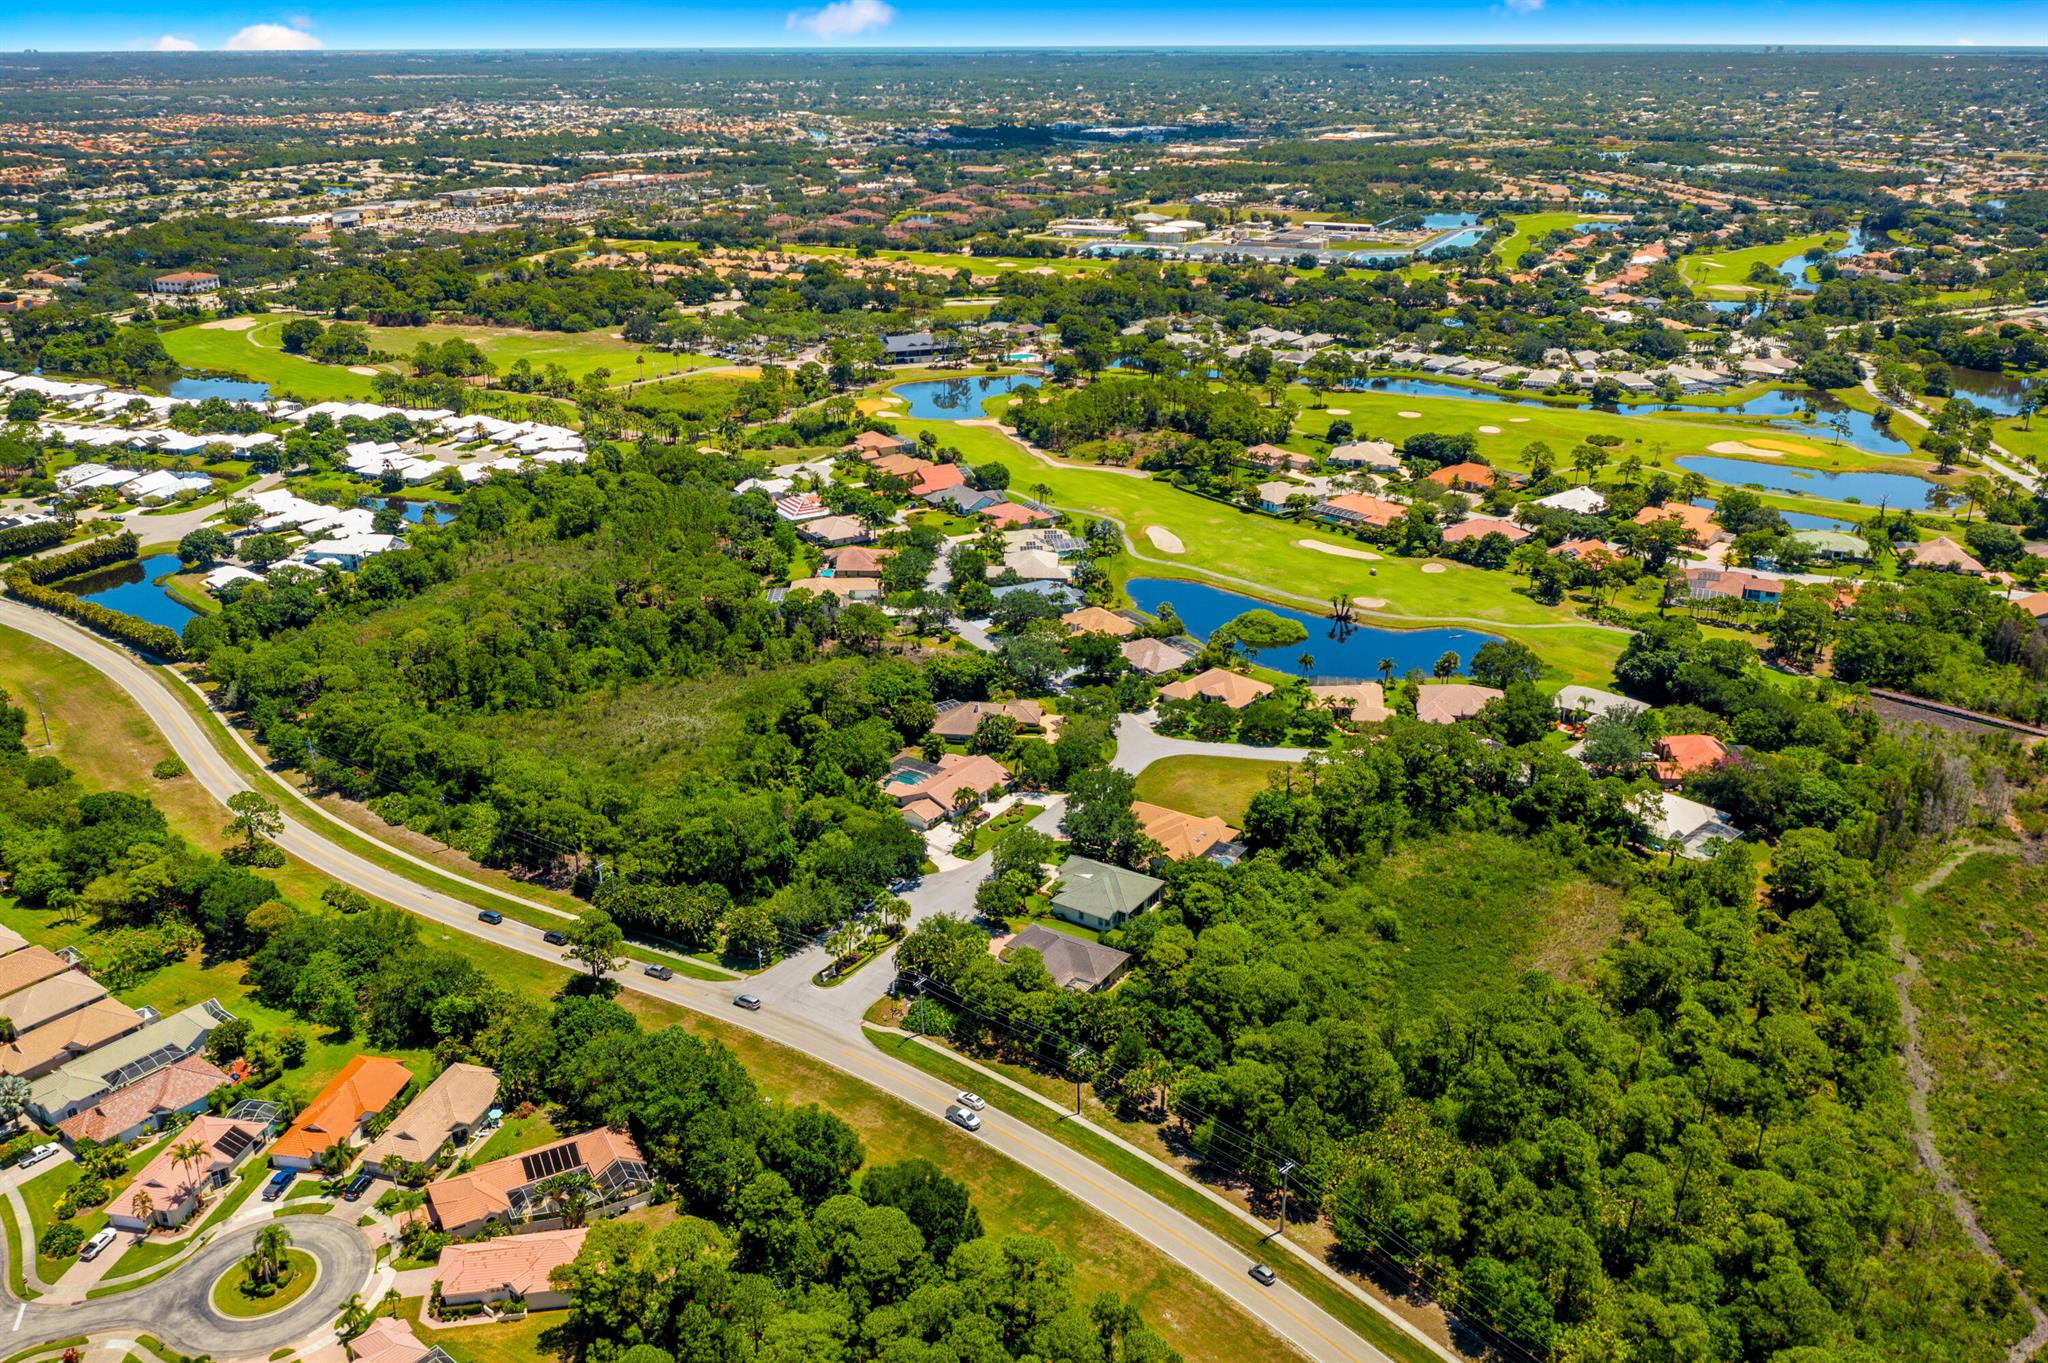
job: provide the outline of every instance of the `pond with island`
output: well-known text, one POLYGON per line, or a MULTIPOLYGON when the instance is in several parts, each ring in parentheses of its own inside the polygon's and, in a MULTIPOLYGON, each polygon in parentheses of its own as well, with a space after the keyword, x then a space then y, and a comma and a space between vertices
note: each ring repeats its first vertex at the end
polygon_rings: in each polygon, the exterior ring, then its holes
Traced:
POLYGON ((197 614, 158 582, 182 567, 176 554, 165 553, 106 567, 52 586, 61 591, 102 606, 181 633, 185 624, 197 614))
POLYGON ((1371 681, 1381 679, 1380 660, 1391 659, 1396 678, 1415 668, 1428 673, 1446 651, 1457 653, 1462 668, 1482 645, 1498 637, 1478 631, 1447 628, 1401 630, 1339 622, 1328 617, 1268 603, 1240 593, 1194 582, 1135 577, 1126 586, 1135 607, 1155 616, 1162 604, 1170 603, 1191 637, 1203 639, 1225 622, 1249 610, 1263 609, 1300 624, 1308 631, 1308 639, 1301 644, 1257 651, 1250 656, 1262 667, 1319 682, 1371 681), (1312 666, 1304 670, 1299 661, 1303 653, 1312 656, 1312 666))
POLYGON ((962 376, 958 378, 913 382, 895 386, 891 392, 904 399, 905 409, 888 411, 883 414, 925 420, 955 421, 983 417, 983 403, 990 398, 1007 394, 1024 385, 1035 385, 1043 382, 1043 376, 1023 374, 962 376))

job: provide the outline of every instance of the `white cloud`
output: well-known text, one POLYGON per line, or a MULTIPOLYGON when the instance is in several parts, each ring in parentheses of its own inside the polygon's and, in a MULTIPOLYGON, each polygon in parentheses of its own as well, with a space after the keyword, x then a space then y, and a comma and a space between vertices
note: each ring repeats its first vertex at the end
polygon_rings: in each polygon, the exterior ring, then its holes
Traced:
POLYGON ((853 36, 887 26, 896 16, 896 10, 884 0, 835 0, 821 9, 809 11, 794 11, 788 15, 786 28, 801 29, 827 40, 853 36))
POLYGON ((148 44, 147 50, 157 52, 185 52, 198 50, 198 44, 192 40, 165 33, 148 44))
POLYGON ((1504 5, 1509 11, 1520 14, 1529 14, 1537 12, 1544 8, 1545 0, 1503 0, 1504 5))
POLYGON ((317 50, 323 47, 321 40, 296 28, 274 23, 250 24, 232 35, 223 46, 226 51, 266 51, 317 50))

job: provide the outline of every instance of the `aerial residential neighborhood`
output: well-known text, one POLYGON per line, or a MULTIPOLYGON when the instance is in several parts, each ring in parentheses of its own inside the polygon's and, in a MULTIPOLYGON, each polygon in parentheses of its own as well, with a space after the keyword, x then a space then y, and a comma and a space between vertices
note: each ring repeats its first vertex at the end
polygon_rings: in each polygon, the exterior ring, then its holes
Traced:
POLYGON ((0 1363, 2023 1363, 2048 1351, 2048 1039, 2048 218, 2048 15, 2013 0, 1842 9, 1801 0, 1716 10, 1480 0, 1278 15, 1202 6, 1002 14, 845 0, 812 8, 346 4, 302 13, 91 0, 0 21, 0 631, 0 1363))

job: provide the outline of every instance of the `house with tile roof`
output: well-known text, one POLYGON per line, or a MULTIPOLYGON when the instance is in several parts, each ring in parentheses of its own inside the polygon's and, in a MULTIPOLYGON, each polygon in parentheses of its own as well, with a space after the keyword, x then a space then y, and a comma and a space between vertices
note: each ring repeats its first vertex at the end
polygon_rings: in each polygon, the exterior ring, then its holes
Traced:
MULTIPOLYGON (((1951 571, 1967 575, 1980 576, 1985 572, 1984 565, 1953 540, 1944 536, 1925 543, 1908 547, 1911 567, 1951 571)), ((4 965, 4 959, 0 959, 0 965, 4 965)))
POLYGON ((0 1072, 29 1080, 39 1079, 67 1063, 82 1059, 111 1042, 142 1029, 145 1019, 135 1009, 103 995, 84 1006, 19 1035, 0 1049, 0 1072))
POLYGON ((570 1304, 569 1294, 551 1283, 552 1270, 572 1263, 583 1244, 588 1228, 577 1227, 447 1245, 437 1265, 441 1299, 447 1305, 489 1304, 517 1298, 530 1310, 562 1309, 570 1304))
POLYGON ((364 1332, 348 1342, 346 1350, 355 1363, 426 1363, 434 1357, 448 1358, 438 1347, 431 1350, 420 1341, 406 1321, 392 1316, 378 1316, 364 1332))
POLYGON ((445 1146, 459 1151, 481 1127, 496 1098, 500 1081, 495 1070, 473 1064, 457 1063, 449 1065, 390 1122, 362 1153, 365 1171, 389 1177, 396 1164, 430 1165, 445 1146))
POLYGON ((1143 834, 1161 847, 1161 857, 1167 860, 1180 861, 1209 855, 1214 848, 1233 848, 1239 835, 1237 830, 1215 816, 1200 817, 1167 807, 1135 800, 1130 805, 1143 834))
POLYGON ((0 1018, 11 1024, 17 1036, 79 1010, 107 996, 107 989, 81 971, 68 970, 0 998, 0 1018))
POLYGON ((365 1122, 403 1094, 413 1078, 409 1069, 393 1058, 357 1055, 312 1099, 272 1147, 270 1161, 275 1167, 302 1170, 313 1168, 329 1148, 356 1140, 365 1122))
POLYGON ((1460 490, 1484 492, 1490 490, 1496 483, 1496 474, 1490 467, 1470 460, 1438 468, 1427 475, 1427 481, 1446 487, 1460 490))
POLYGON ((1643 506, 1632 519, 1635 524, 1647 526, 1665 520, 1675 520, 1682 525, 1689 540, 1701 547, 1709 546, 1726 533, 1713 521, 1713 509, 1676 502, 1667 502, 1661 506, 1643 506))
POLYGON ((1134 622, 1122 615, 1102 607, 1090 605, 1064 614, 1060 618, 1069 628, 1078 633, 1102 633, 1122 638, 1134 634, 1138 627, 1134 622))
POLYGON ((1727 746, 1714 736, 1705 734, 1679 734, 1660 737, 1653 746, 1656 757, 1654 772, 1658 782, 1668 788, 1675 788, 1689 775, 1718 768, 1730 760, 1731 754, 1727 746))
POLYGON ((79 1141, 90 1140, 102 1144, 130 1142, 162 1125, 171 1116, 197 1113, 204 1109, 211 1094, 231 1081, 226 1073, 199 1055, 190 1055, 132 1084, 105 1095, 96 1103, 77 1112, 57 1124, 56 1129, 65 1145, 75 1147, 79 1141))
POLYGON ((140 1232, 153 1226, 178 1227, 198 1209, 206 1191, 224 1187, 239 1167, 261 1147, 269 1128, 260 1123, 202 1114, 185 1127, 175 1140, 167 1141, 129 1186, 106 1206, 108 1222, 115 1227, 140 1232), (181 1161, 175 1153, 189 1141, 199 1143, 203 1152, 196 1162, 181 1161))
POLYGON ((1272 684, 1219 668, 1210 668, 1192 677, 1163 685, 1157 693, 1162 700, 1189 700, 1200 697, 1219 701, 1233 710, 1240 710, 1274 691, 1272 684))
POLYGON ((1531 532, 1507 519, 1476 517, 1452 524, 1442 529, 1441 538, 1444 543, 1458 543, 1468 539, 1481 539, 1490 534, 1500 534, 1511 543, 1518 543, 1528 538, 1531 532))
POLYGON ((1417 689, 1416 718, 1423 723, 1447 724, 1476 717, 1489 701, 1502 697, 1504 693, 1499 689, 1470 683, 1448 682, 1423 685, 1417 689))
POLYGON ((1408 509, 1405 505, 1362 493, 1347 493, 1325 498, 1312 509, 1310 515, 1318 519, 1337 524, 1364 525, 1383 528, 1402 518, 1408 509))
POLYGON ((1130 967, 1132 957, 1127 953, 1033 923, 1011 937, 992 939, 990 951, 1005 960, 1024 950, 1036 951, 1056 986, 1083 992, 1097 992, 1113 985, 1130 967))
POLYGON ((1016 722, 1018 729, 1035 731, 1043 728, 1045 719, 1043 707, 1036 701, 1023 699, 1010 701, 964 701, 943 703, 936 712, 930 731, 944 738, 965 740, 973 737, 983 719, 991 715, 1004 715, 1016 722))
POLYGON ((591 1214, 615 1214, 645 1201, 652 1182, 639 1148, 624 1130, 598 1128, 428 1184, 426 1209, 437 1228, 467 1239, 495 1220, 517 1231, 551 1229, 559 1218, 554 1195, 564 1179, 588 1182, 591 1214))
POLYGON ((1307 685, 1308 692, 1340 717, 1358 724, 1383 722, 1391 716, 1385 703, 1383 686, 1375 681, 1349 683, 1319 683, 1307 685))
POLYGON ((1119 645, 1119 651, 1136 672, 1149 676, 1156 676, 1180 670, 1188 665, 1193 655, 1166 640, 1148 637, 1128 640, 1119 645))
POLYGON ((40 944, 27 946, 0 957, 0 999, 13 994, 35 984, 71 970, 73 966, 40 944))
POLYGON ((954 815, 960 807, 954 796, 962 789, 972 790, 980 797, 986 797, 989 791, 1008 789, 1015 777, 991 756, 947 753, 923 773, 912 769, 893 771, 881 785, 917 827, 928 827, 930 823, 954 815))
POLYGON ((32 1083, 27 1108, 44 1126, 55 1126, 70 1116, 200 1050, 213 1030, 234 1017, 212 998, 155 1021, 61 1064, 32 1083))

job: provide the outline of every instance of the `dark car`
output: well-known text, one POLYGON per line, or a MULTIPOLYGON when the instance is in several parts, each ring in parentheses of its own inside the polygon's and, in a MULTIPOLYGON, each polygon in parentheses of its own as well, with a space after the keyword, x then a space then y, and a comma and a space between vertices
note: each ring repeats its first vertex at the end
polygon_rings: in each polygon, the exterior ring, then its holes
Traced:
POLYGON ((261 1196, 263 1201, 277 1201, 297 1176, 295 1170, 281 1170, 265 1183, 261 1196))
POLYGON ((478 915, 479 921, 492 925, 498 925, 504 921, 502 913, 494 910, 483 910, 478 915))
POLYGON ((372 1175, 364 1171, 351 1180, 343 1192, 344 1200, 350 1202, 358 1201, 371 1186, 374 1180, 372 1175))
POLYGON ((1277 1276, 1271 1268, 1263 1264, 1256 1264, 1249 1270, 1250 1276, 1263 1285, 1270 1286, 1276 1284, 1277 1276))
POLYGON ((733 999, 735 1006, 752 1011, 758 1011, 762 1006, 762 1000, 757 996, 750 994, 740 994, 733 999))
POLYGON ((557 930, 549 930, 543 934, 544 943, 554 945, 565 945, 568 940, 564 932, 557 930))
POLYGON ((643 971, 646 975, 655 979, 666 981, 673 978, 674 972, 672 968, 664 964, 648 964, 643 971))

